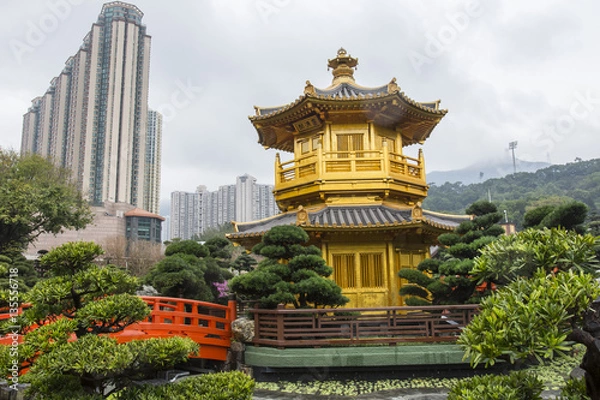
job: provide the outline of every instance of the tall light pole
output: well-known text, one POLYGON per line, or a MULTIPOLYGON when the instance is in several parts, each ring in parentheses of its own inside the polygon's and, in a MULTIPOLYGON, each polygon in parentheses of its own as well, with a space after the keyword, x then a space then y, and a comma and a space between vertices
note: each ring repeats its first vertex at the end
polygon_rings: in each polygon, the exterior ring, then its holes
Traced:
POLYGON ((516 172, 516 165, 515 150, 517 146, 518 141, 512 141, 514 142, 509 142, 509 150, 513 151, 512 152, 513 168, 515 174, 516 172))

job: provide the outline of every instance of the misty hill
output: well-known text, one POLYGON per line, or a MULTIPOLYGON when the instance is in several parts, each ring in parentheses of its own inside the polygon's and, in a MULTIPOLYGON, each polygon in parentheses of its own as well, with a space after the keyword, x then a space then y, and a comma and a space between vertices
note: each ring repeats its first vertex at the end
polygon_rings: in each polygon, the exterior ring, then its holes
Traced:
POLYGON ((591 213, 597 212, 600 208, 600 158, 586 161, 581 161, 560 165, 552 165, 532 173, 522 172, 508 175, 503 178, 490 179, 480 183, 467 185, 460 183, 431 184, 428 195, 422 206, 428 210, 453 213, 463 213, 466 207, 476 201, 491 198, 492 202, 496 204, 500 210, 507 210, 510 219, 516 222, 520 221, 526 209, 546 204, 554 204, 576 200, 585 203, 589 208, 591 213))
MULTIPOLYGON (((472 165, 462 169, 447 171, 433 171, 427 173, 427 180, 429 184, 441 185, 447 182, 453 183, 456 182, 461 182, 466 185, 474 183, 479 183, 485 180, 496 178, 500 178, 513 173, 514 169, 512 161, 497 161, 495 162, 487 162, 472 165)), ((546 162, 529 162, 516 159, 516 168, 517 172, 533 172, 552 165, 546 162)))

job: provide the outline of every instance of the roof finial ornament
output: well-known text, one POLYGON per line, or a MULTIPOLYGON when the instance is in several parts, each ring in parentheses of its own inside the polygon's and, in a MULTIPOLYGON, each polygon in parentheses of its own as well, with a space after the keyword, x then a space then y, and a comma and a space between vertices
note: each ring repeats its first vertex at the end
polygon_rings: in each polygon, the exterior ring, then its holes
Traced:
POLYGON ((306 84, 304 91, 304 94, 307 95, 316 95, 315 87, 313 86, 309 80, 308 81, 307 79, 306 84))
POLYGON ((332 73, 334 77, 332 84, 335 85, 339 83, 348 82, 354 82, 353 74, 358 64, 358 59, 350 56, 344 48, 340 48, 337 53, 337 57, 331 60, 328 60, 328 69, 331 68, 333 69, 332 73))
POLYGON ((396 81, 396 80, 395 76, 388 84, 387 90, 388 88, 388 93, 393 93, 399 91, 399 87, 396 81))

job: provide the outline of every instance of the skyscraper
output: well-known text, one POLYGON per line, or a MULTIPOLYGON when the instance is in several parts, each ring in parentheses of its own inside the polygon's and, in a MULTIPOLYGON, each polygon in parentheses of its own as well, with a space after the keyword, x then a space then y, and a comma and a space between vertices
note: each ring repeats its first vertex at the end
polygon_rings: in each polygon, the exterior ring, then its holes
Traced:
POLYGON ((144 177, 145 181, 144 204, 147 204, 147 210, 154 213, 158 213, 160 208, 161 160, 162 128, 163 117, 159 112, 149 109, 148 114, 145 159, 145 167, 146 169, 144 177))
POLYGON ((24 116, 21 153, 34 153, 51 158, 56 164, 71 169, 79 188, 92 204, 100 204, 106 201, 128 203, 152 212, 158 212, 158 195, 160 183, 160 127, 148 127, 148 100, 150 44, 151 39, 141 21, 144 14, 134 5, 116 1, 104 5, 96 23, 92 25, 91 31, 84 37, 82 45, 75 55, 69 57, 61 74, 52 80, 45 94, 34 99, 31 107, 24 116))
POLYGON ((179 238, 185 240, 192 239, 192 236, 199 233, 198 224, 198 197, 196 193, 176 191, 171 193, 170 233, 170 238, 179 238))

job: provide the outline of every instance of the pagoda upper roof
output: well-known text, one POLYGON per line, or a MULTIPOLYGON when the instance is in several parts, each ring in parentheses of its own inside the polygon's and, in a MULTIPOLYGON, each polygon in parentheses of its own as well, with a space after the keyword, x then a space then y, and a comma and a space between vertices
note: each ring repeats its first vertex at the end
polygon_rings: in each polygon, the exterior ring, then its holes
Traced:
POLYGON ((437 115, 444 116, 447 112, 447 110, 439 108, 440 101, 418 102, 406 96, 404 92, 400 91, 394 78, 390 83, 382 86, 370 88, 366 87, 350 82, 344 82, 321 89, 315 87, 308 81, 305 89, 305 93, 292 103, 271 107, 263 107, 255 106, 256 115, 250 116, 249 119, 253 121, 263 120, 284 112, 303 102, 304 100, 309 99, 340 101, 350 101, 376 99, 380 99, 391 97, 395 95, 407 104, 415 107, 420 110, 437 115))
POLYGON ((423 142, 448 110, 440 109, 440 101, 418 102, 407 96, 399 87, 394 77, 388 84, 376 87, 366 87, 356 83, 353 76, 358 60, 348 55, 344 49, 340 49, 336 58, 329 61, 328 67, 333 68, 333 80, 331 85, 323 89, 315 87, 307 80, 303 95, 291 103, 272 107, 263 107, 255 106, 255 115, 249 116, 259 135, 259 141, 263 146, 288 151, 293 151, 292 137, 296 129, 293 124, 315 116, 321 123, 328 118, 327 113, 336 112, 358 113, 368 120, 391 127, 400 129, 405 137, 405 145, 423 142))
POLYGON ((469 215, 456 215, 444 214, 423 210, 419 213, 415 213, 414 208, 395 208, 382 204, 377 205, 355 205, 337 206, 328 205, 323 208, 312 210, 301 208, 261 220, 248 222, 234 222, 235 232, 227 235, 231 240, 262 236, 273 227, 283 225, 300 225, 307 230, 325 231, 332 229, 336 231, 365 231, 380 230, 384 228, 397 229, 416 227, 428 227, 438 231, 451 231, 463 221, 470 219, 469 215))

